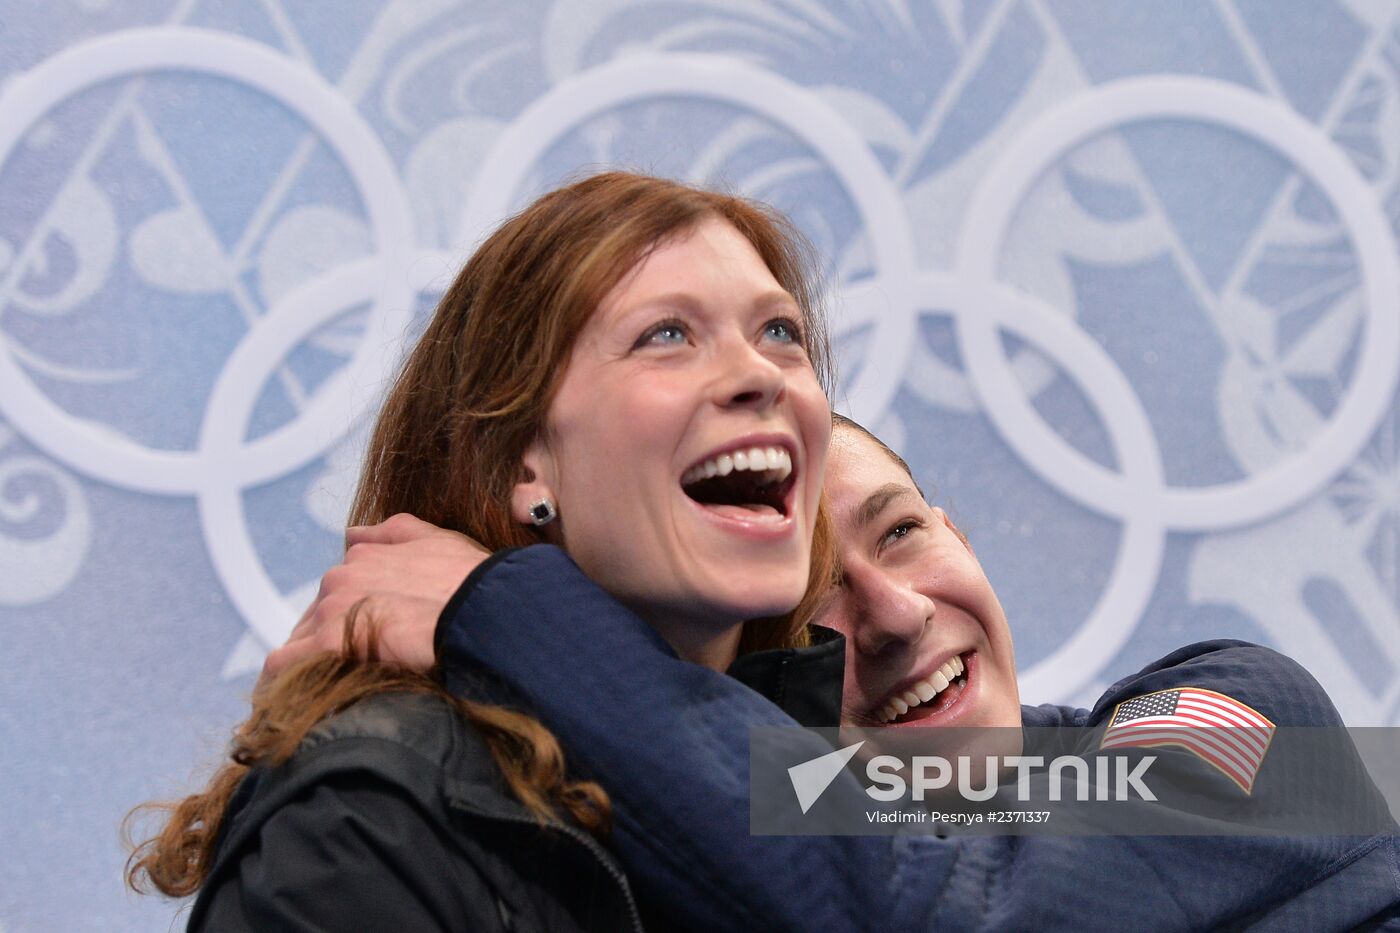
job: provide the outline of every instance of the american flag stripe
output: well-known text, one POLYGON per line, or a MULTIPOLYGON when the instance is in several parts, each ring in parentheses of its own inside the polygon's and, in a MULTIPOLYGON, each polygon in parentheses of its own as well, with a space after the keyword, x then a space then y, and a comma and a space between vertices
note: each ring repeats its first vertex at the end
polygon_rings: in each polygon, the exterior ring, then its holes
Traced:
POLYGON ((1178 698, 1178 708, 1185 707, 1215 714, 1232 723, 1243 727, 1270 728, 1272 724, 1250 708, 1228 698, 1215 694, 1192 690, 1183 690, 1178 698))
POLYGON ((1128 742, 1115 742, 1108 748, 1161 748, 1167 745, 1185 749, 1224 775, 1247 794, 1253 791, 1253 783, 1248 770, 1218 758, 1207 748, 1202 748, 1190 739, 1189 735, 1171 736, 1156 739, 1145 737, 1140 740, 1128 742))
POLYGON ((1252 708, 1223 694, 1202 688, 1185 687, 1142 695, 1118 704, 1100 744, 1101 748, 1178 746, 1196 755, 1222 772, 1249 794, 1274 732, 1273 723, 1252 708))
POLYGON ((1238 764, 1221 758, 1211 748, 1205 747, 1195 741, 1189 733, 1176 732, 1144 733, 1136 740, 1110 743, 1106 748, 1136 747, 1147 747, 1154 748, 1166 746, 1180 747, 1194 754, 1214 767, 1248 793, 1252 787, 1252 780, 1248 769, 1238 764))
POLYGON ((1226 730, 1218 728, 1202 728, 1192 725, 1181 725, 1168 717, 1134 721, 1132 730, 1124 730, 1112 738, 1106 737, 1106 742, 1129 738, 1140 733, 1166 731, 1177 732, 1192 737, 1204 746, 1217 749, 1219 753, 1246 767, 1255 767, 1264 754, 1251 745, 1247 746, 1241 742, 1236 730, 1226 730))
POLYGON ((1178 746, 1194 754, 1223 773, 1247 793, 1251 793, 1253 783, 1261 758, 1248 763, 1241 763, 1238 758, 1223 754, 1217 745, 1203 741, 1201 734, 1203 730, 1194 727, 1165 730, 1133 730, 1138 734, 1107 740, 1103 748, 1178 746))
POLYGON ((1140 727, 1133 730, 1132 734, 1106 740, 1101 747, 1158 747, 1166 745, 1176 745, 1191 751, 1219 769, 1248 792, 1252 786, 1252 776, 1263 757, 1248 761, 1242 760, 1237 752, 1232 752, 1228 745, 1208 738, 1203 729, 1193 727, 1161 728, 1140 727))
MULTIPOLYGON (((1231 734, 1238 738, 1243 744, 1251 746, 1261 755, 1267 750, 1268 740, 1262 729, 1250 726, 1244 726, 1225 718, 1206 713, 1182 712, 1183 704, 1179 704, 1175 719, 1206 728, 1228 729, 1232 730, 1231 734)), ((1143 721, 1134 720, 1135 724, 1143 721)))

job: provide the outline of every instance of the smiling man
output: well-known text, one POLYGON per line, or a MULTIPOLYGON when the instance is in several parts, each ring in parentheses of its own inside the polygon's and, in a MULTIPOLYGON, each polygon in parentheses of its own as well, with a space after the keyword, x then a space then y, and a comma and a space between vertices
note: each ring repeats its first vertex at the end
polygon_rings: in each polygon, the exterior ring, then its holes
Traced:
POLYGON ((1021 717, 1011 632, 1003 609, 968 542, 943 511, 928 504, 904 461, 855 423, 838 415, 828 459, 826 490, 838 534, 841 569, 840 585, 815 621, 843 633, 847 640, 842 721, 851 724, 910 726, 1019 726, 1021 717))

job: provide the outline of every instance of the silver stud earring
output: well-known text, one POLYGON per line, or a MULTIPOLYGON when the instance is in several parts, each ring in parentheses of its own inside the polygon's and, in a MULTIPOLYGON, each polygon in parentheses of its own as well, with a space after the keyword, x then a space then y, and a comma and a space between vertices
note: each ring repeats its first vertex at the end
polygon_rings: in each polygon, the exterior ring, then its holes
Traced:
POLYGON ((543 526, 554 520, 557 516, 557 510, 551 500, 545 498, 534 503, 528 508, 533 524, 537 526, 543 526))

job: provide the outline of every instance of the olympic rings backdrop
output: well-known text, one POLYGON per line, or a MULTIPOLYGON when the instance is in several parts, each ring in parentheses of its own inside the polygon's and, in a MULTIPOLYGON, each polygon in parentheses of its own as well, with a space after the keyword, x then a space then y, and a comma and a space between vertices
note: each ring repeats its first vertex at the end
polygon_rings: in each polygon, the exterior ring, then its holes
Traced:
POLYGON ((1090 702, 1106 685, 1175 647, 1201 638, 1238 636, 1295 656, 1325 684, 1352 725, 1400 725, 1400 253, 1400 7, 1389 0, 685 0, 337 0, 57 0, 7 6, 0 18, 0 775, 0 931, 165 929, 175 906, 123 893, 118 821, 134 803, 190 790, 218 759, 267 649, 280 643, 336 555, 368 417, 404 347, 473 245, 507 213, 578 172, 617 165, 733 188, 789 211, 826 257, 841 373, 838 405, 885 436, 969 534, 1012 619, 1027 701, 1090 702))

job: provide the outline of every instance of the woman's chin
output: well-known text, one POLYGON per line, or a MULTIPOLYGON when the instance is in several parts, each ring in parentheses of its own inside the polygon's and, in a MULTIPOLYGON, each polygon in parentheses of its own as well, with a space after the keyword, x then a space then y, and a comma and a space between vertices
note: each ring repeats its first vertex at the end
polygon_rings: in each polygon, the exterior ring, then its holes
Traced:
POLYGON ((805 573, 800 580, 774 581, 770 578, 740 592, 734 593, 725 601, 728 605, 728 611, 732 616, 743 620, 762 619, 786 615, 795 609, 805 593, 806 581, 805 573))

